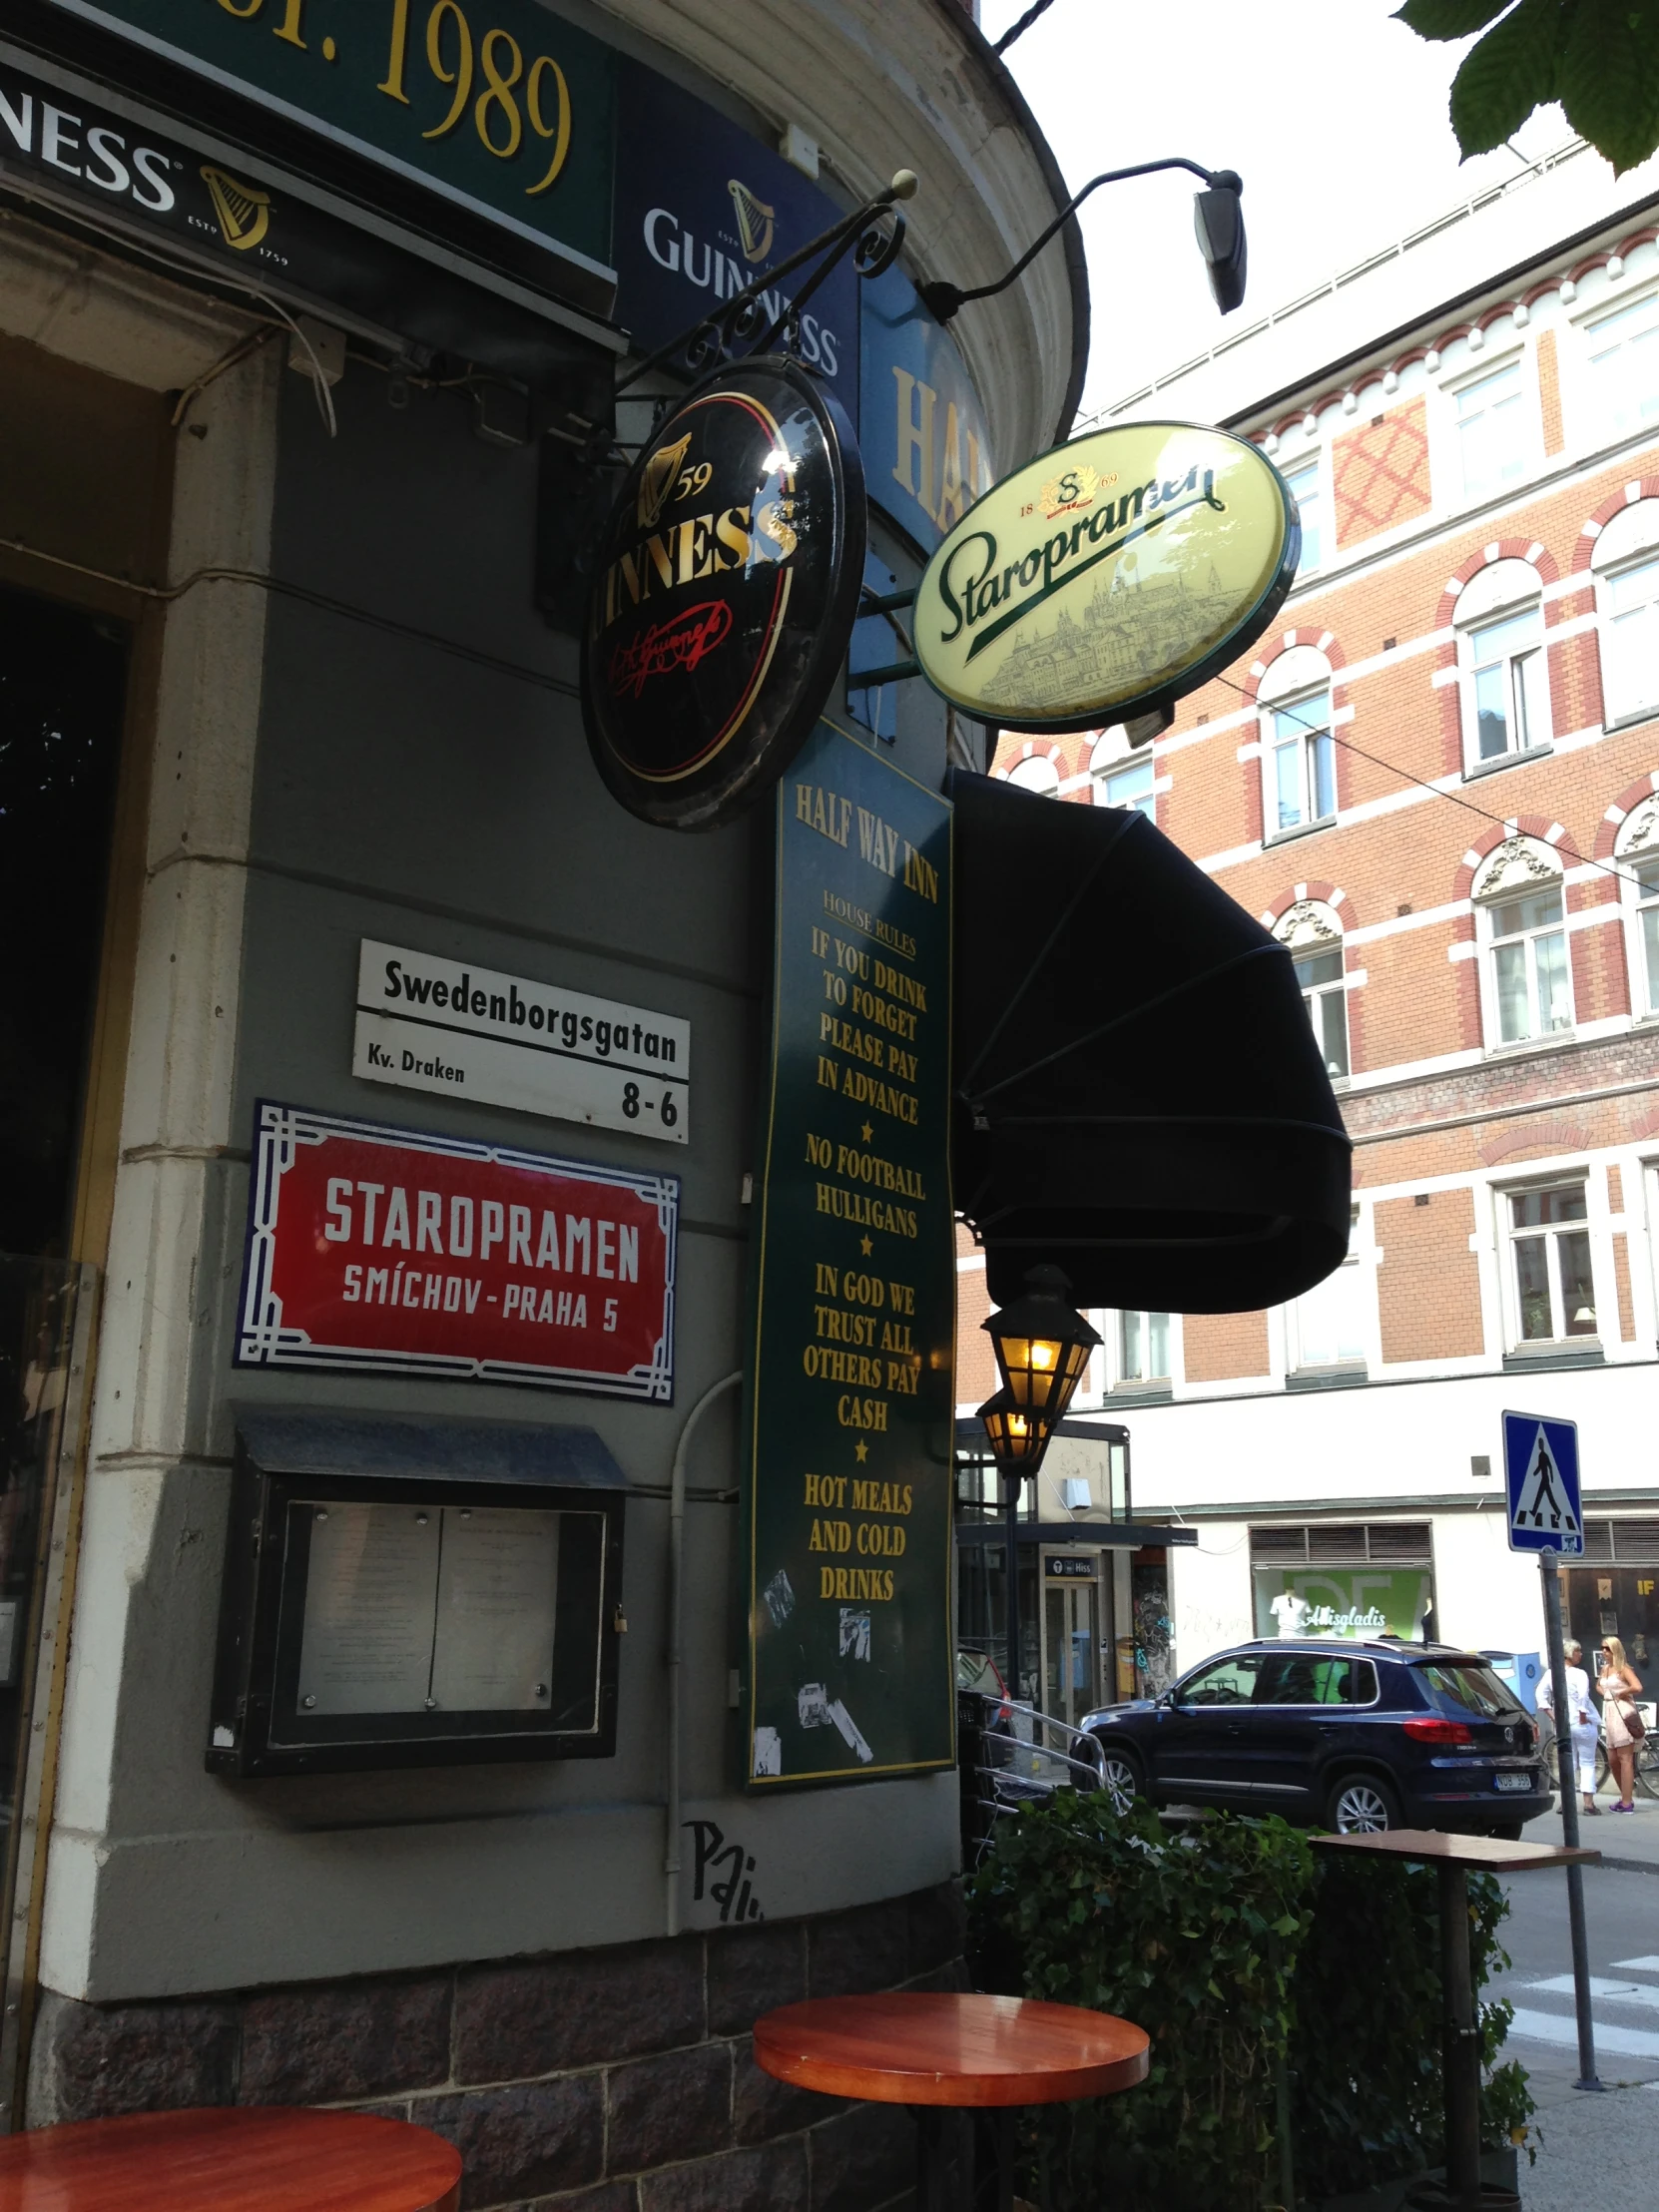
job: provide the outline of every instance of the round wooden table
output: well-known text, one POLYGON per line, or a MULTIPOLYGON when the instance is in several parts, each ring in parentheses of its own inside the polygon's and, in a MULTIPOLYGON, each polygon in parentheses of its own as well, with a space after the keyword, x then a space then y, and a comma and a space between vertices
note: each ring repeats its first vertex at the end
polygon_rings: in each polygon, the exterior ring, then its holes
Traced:
POLYGON ((1073 2006, 1001 1996, 945 1992, 893 1992, 812 2000, 776 2009, 755 2023, 753 2044, 758 2065, 780 2080, 841 2097, 907 2105, 918 2122, 917 2212, 944 2212, 944 2181, 939 2153, 941 2107, 998 2110, 999 2204, 1012 2205, 1013 2108, 1115 2093, 1141 2083, 1149 2070, 1149 2035, 1124 2019, 1073 2006))
POLYGON ((453 2146, 426 2130, 392 2119, 301 2107, 192 2109, 69 2124, 0 2137, 0 2212, 456 2212, 462 2163, 453 2146))

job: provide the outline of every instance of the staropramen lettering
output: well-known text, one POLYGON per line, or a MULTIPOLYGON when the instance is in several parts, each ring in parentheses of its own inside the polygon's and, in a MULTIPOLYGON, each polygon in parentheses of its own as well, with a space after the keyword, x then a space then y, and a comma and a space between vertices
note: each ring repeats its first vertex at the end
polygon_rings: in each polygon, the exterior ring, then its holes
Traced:
POLYGON ((935 552, 916 595, 915 646, 922 673, 952 703, 1013 730, 1085 729, 1149 711, 1195 688, 1262 634, 1290 589, 1300 551, 1300 527, 1286 482, 1254 445, 1216 429, 1161 421, 1126 425, 1072 441, 1005 479, 975 504, 935 552))

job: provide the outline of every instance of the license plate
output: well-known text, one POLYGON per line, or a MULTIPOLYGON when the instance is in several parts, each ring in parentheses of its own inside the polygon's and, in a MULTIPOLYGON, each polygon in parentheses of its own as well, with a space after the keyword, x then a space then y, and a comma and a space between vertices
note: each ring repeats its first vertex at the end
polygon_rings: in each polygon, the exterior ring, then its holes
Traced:
POLYGON ((1495 1788, 1501 1792, 1528 1792, 1534 1787, 1532 1777, 1523 1773, 1499 1773, 1495 1778, 1495 1788))

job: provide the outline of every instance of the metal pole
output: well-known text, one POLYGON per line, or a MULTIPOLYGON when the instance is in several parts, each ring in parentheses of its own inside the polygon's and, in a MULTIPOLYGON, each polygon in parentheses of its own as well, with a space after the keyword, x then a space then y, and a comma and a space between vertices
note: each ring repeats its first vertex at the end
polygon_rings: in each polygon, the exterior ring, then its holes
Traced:
POLYGON ((1021 1628, 1019 1602, 1017 1544, 1019 1508, 1023 1486, 1023 1473, 1003 1477, 1007 1488, 1006 1511, 1005 1617, 1007 1640, 1007 1671, 1009 1697, 1017 1703, 1021 1700, 1020 1677, 1020 1646, 1021 1628))
POLYGON ((1442 1862, 1437 1866, 1441 1964, 1446 2197, 1459 2208, 1477 2206, 1480 2194, 1479 2161, 1480 2116, 1479 2111, 1480 2057, 1472 1996, 1466 1871, 1460 1864, 1442 1862))
MULTIPOLYGON (((1557 1551, 1547 1547, 1539 1553, 1543 1604, 1557 1748, 1557 1772, 1561 1794, 1564 1843, 1574 1850, 1580 1845, 1579 1802, 1567 1689, 1557 1551)), ((1574 2087, 1586 2091, 1601 2091, 1596 2066, 1581 1865, 1574 1863, 1565 1868, 1580 2071, 1574 2087)))

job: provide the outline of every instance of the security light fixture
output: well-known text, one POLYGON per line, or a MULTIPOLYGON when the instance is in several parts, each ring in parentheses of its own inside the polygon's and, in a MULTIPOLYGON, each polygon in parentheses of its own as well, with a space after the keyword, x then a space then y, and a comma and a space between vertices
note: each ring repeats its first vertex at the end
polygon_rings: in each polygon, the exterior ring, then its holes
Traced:
POLYGON ((938 322, 948 322, 964 303, 999 293, 1010 286, 1088 197, 1100 186, 1171 169, 1184 169, 1200 179, 1206 189, 1194 196, 1195 230, 1218 308, 1225 314, 1241 305, 1246 291, 1247 242, 1241 207, 1242 180, 1235 170, 1212 172, 1185 158, 1173 157, 1104 173, 1088 182, 999 280, 967 290, 943 278, 919 286, 921 299, 938 322))
MULTIPOLYGON (((991 1338, 1004 1389, 988 1403, 995 1408, 1004 1397, 1009 1401, 1005 1419, 1011 1424, 1022 1414, 1035 1433, 1024 1455, 1034 1462, 1064 1415, 1093 1351, 1103 1340, 1069 1302, 1070 1282, 1059 1268, 1044 1264, 1026 1273, 1024 1294, 982 1324, 991 1338)), ((980 1409, 989 1432, 989 1407, 980 1409)))

